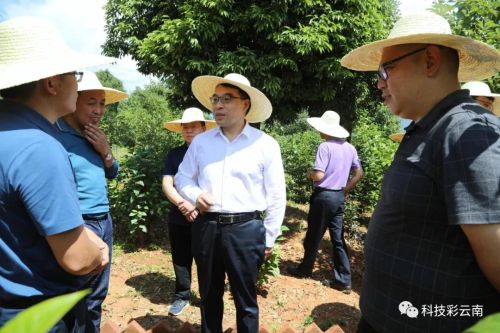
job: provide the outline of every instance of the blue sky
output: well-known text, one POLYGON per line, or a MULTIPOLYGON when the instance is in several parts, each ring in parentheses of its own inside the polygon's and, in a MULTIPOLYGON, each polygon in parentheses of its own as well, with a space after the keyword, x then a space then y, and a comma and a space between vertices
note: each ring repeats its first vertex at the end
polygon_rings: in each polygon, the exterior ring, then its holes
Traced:
MULTIPOLYGON (((0 22, 15 16, 28 15, 42 16, 50 19, 57 27, 68 44, 75 49, 86 52, 101 53, 101 45, 105 42, 104 20, 104 6, 107 0, 0 0, 1 4, 0 11, 0 22)), ((136 87, 142 87, 150 81, 153 77, 147 77, 137 72, 135 63, 129 56, 113 65, 95 68, 91 70, 108 68, 116 77, 122 81, 126 90, 131 93, 136 87)), ((432 0, 400 0, 400 9, 403 15, 423 10, 432 4, 432 0)))

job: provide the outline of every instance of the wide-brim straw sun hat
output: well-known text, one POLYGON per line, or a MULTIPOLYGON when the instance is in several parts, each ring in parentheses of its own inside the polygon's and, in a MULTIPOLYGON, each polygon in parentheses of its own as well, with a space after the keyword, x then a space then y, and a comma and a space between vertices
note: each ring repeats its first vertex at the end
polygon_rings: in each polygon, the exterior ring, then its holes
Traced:
POLYGON ((127 93, 119 90, 103 86, 96 75, 96 74, 90 71, 84 71, 84 72, 81 82, 78 83, 78 91, 97 90, 104 91, 105 95, 105 105, 112 104, 125 99, 129 96, 127 93))
POLYGON ((428 11, 425 11, 403 17, 397 21, 386 39, 373 42, 355 49, 350 52, 342 58, 341 65, 352 70, 365 71, 376 71, 381 61, 382 50, 387 47, 405 44, 432 44, 444 46, 458 50, 459 66, 458 76, 460 81, 481 80, 492 76, 500 71, 500 52, 494 48, 482 42, 464 36, 453 35, 449 24, 443 17, 428 11))
POLYGON ((462 85, 461 89, 467 89, 470 91, 470 95, 475 97, 476 96, 482 96, 487 97, 494 98, 493 105, 493 111, 496 115, 500 115, 500 94, 494 93, 491 92, 490 87, 486 83, 478 81, 470 81, 462 85))
POLYGON ((85 68, 110 63, 117 59, 102 56, 78 52, 69 48, 53 24, 43 18, 30 16, 21 16, 4 21, 0 23, 0 89, 4 89, 35 81, 55 75, 66 73, 85 68))
POLYGON ((402 140, 405 134, 406 133, 392 133, 394 134, 390 134, 389 137, 392 141, 400 143, 402 140))
POLYGON ((205 119, 201 109, 193 107, 185 109, 182 115, 182 118, 167 122, 164 125, 165 128, 173 132, 180 133, 182 132, 182 124, 185 124, 193 122, 205 122, 205 126, 206 130, 208 130, 216 127, 217 125, 215 121, 205 119))
POLYGON ((329 111, 325 111, 321 117, 311 117, 307 119, 308 124, 310 125, 318 131, 332 137, 341 138, 346 138, 349 136, 349 132, 344 128, 340 124, 340 116, 336 112, 328 110, 329 111))
POLYGON ((212 105, 209 98, 214 94, 215 89, 218 85, 226 83, 236 86, 246 92, 250 98, 251 106, 245 118, 250 123, 256 123, 264 121, 269 118, 272 112, 272 105, 268 98, 260 91, 252 86, 247 78, 242 75, 235 73, 231 73, 224 77, 210 76, 200 76, 195 78, 192 82, 192 91, 194 95, 201 104, 209 110, 212 111, 212 105))

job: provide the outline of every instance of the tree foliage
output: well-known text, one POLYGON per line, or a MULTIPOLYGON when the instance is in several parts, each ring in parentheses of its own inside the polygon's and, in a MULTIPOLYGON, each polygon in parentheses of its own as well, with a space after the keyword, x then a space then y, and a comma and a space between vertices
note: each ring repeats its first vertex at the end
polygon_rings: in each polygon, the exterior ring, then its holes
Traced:
POLYGON ((327 109, 334 109, 343 116, 347 128, 351 128, 359 103, 366 105, 377 102, 372 75, 352 72, 340 67, 340 58, 353 48, 386 36, 394 20, 396 12, 395 0, 355 0, 337 1, 315 0, 254 0, 248 1, 226 0, 184 0, 180 1, 108 0, 106 7, 106 24, 107 38, 103 48, 107 55, 118 56, 131 55, 138 63, 139 71, 145 74, 152 74, 165 80, 171 88, 170 103, 173 107, 183 108, 196 103, 191 94, 190 83, 196 76, 209 74, 222 76, 231 72, 238 72, 248 77, 253 85, 260 88, 271 99, 274 106, 273 116, 286 121, 294 118, 289 115, 306 109, 313 115, 319 115, 327 109))

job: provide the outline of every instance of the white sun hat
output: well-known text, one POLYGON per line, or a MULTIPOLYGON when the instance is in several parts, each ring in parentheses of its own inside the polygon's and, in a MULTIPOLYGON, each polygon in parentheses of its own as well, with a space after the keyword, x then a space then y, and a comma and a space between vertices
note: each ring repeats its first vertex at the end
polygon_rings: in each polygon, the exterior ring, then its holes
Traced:
POLYGON ((261 122, 269 118, 272 112, 272 105, 268 98, 256 88, 252 87, 249 81, 245 76, 235 73, 231 73, 222 78, 223 77, 211 76, 200 76, 195 78, 192 82, 192 92, 199 102, 209 110, 212 111, 212 105, 210 101, 210 98, 214 93, 216 86, 226 83, 236 86, 247 93, 250 97, 251 107, 245 118, 250 123, 256 123, 261 122))
POLYGON ((461 89, 468 89, 471 96, 481 96, 494 98, 493 105, 493 112, 498 115, 500 115, 500 94, 494 93, 491 92, 490 87, 486 83, 478 81, 470 81, 462 85, 461 89))
POLYGON ((400 143, 402 140, 405 134, 406 133, 392 133, 394 134, 390 134, 389 137, 392 141, 400 143))
POLYGON ((386 39, 373 42, 355 49, 350 52, 342 58, 341 65, 352 70, 365 71, 376 71, 381 60, 382 50, 387 47, 404 44, 432 44, 445 46, 457 50, 459 58, 459 67, 458 76, 460 81, 481 80, 492 76, 500 71, 500 52, 494 48, 482 42, 469 38, 452 34, 449 23, 442 17, 429 11, 419 13, 403 17, 397 21, 386 39))
POLYGON ((35 81, 52 76, 70 72, 80 69, 114 62, 114 58, 82 53, 73 50, 68 47, 55 27, 52 23, 39 17, 27 16, 21 16, 4 21, 0 23, 0 89, 4 89, 35 81))
POLYGON ((95 73, 88 71, 84 71, 84 72, 81 82, 78 83, 78 91, 95 90, 100 90, 104 91, 105 95, 105 105, 112 104, 125 99, 129 96, 127 93, 112 88, 104 87, 99 80, 95 73))
POLYGON ((318 131, 332 137, 341 138, 346 138, 349 136, 349 132, 340 125, 340 116, 336 112, 328 110, 329 111, 325 111, 321 117, 312 117, 307 119, 308 124, 310 125, 318 131))
POLYGON ((212 120, 208 120, 204 118, 203 112, 199 108, 191 107, 184 110, 183 114, 181 119, 170 121, 164 124, 165 128, 173 132, 180 133, 182 132, 182 124, 194 122, 205 122, 205 126, 207 130, 211 129, 217 126, 216 122, 212 120))

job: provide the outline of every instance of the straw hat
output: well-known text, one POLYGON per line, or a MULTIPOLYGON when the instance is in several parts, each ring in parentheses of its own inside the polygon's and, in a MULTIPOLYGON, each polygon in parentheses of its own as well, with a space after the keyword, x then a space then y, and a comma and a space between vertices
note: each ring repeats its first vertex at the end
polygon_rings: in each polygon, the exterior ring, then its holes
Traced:
POLYGON ((100 82, 95 73, 88 71, 84 71, 83 78, 82 76, 82 81, 78 83, 78 91, 95 90, 101 90, 105 92, 105 105, 109 105, 125 99, 128 97, 128 94, 124 92, 115 89, 102 86, 101 82, 100 82))
POLYGON ((328 110, 329 111, 325 111, 321 117, 312 117, 307 119, 308 124, 310 125, 318 131, 332 137, 341 138, 346 138, 349 136, 349 132, 343 128, 340 124, 340 116, 336 112, 328 110))
POLYGON ((493 105, 493 112, 498 115, 500 115, 500 94, 492 93, 488 84, 478 81, 471 81, 462 85, 461 89, 468 89, 471 96, 479 96, 490 97, 494 98, 493 105))
POLYGON ((393 133, 395 134, 390 134, 389 137, 392 141, 400 143, 402 140, 405 134, 406 133, 393 133))
POLYGON ((343 57, 341 61, 341 65, 350 69, 362 71, 376 71, 379 65, 383 48, 396 45, 407 44, 430 44, 441 45, 458 50, 459 60, 459 69, 458 76, 460 81, 481 80, 494 75, 500 70, 500 52, 494 48, 484 43, 465 37, 452 34, 451 29, 447 21, 443 17, 428 11, 403 17, 397 21, 387 38, 382 40, 376 41, 360 47, 353 50, 343 57))
POLYGON ((215 76, 200 76, 195 78, 192 82, 192 91, 194 95, 203 106, 212 111, 212 105, 209 99, 214 93, 216 86, 225 83, 236 86, 244 91, 249 95, 251 103, 250 109, 245 118, 248 122, 253 123, 261 122, 269 118, 272 112, 272 107, 271 103, 265 95, 256 88, 252 87, 248 79, 242 75, 234 73, 232 73, 225 76, 224 78, 215 76))
POLYGON ((184 110, 183 114, 181 119, 170 121, 164 124, 165 128, 173 132, 180 133, 182 132, 182 124, 194 122, 205 122, 205 126, 207 130, 211 129, 216 127, 218 125, 212 120, 205 120, 202 110, 194 107, 191 107, 184 110))
POLYGON ((52 76, 73 71, 79 69, 114 62, 114 58, 86 54, 74 51, 68 47, 55 27, 47 20, 37 17, 26 16, 13 18, 0 23, 0 89, 8 88, 35 81, 52 76))

